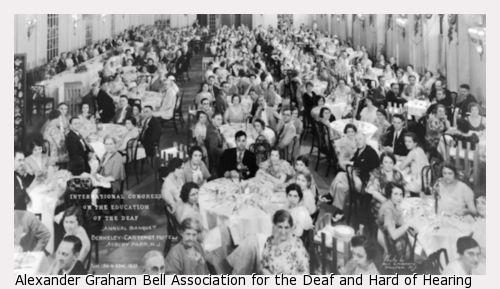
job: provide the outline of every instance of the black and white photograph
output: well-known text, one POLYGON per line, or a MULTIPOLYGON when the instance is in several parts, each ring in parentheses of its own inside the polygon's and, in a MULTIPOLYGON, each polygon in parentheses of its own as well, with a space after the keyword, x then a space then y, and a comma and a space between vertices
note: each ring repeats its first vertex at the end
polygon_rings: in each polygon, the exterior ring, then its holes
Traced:
POLYGON ((18 275, 118 275, 157 274, 197 275, 306 274, 371 275, 379 274, 486 275, 486 14, 14 14, 14 272, 18 275))

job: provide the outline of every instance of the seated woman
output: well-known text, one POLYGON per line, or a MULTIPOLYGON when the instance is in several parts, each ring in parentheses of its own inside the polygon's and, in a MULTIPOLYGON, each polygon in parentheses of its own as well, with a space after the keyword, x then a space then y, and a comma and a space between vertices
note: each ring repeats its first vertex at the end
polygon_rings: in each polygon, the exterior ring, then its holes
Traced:
POLYGON ((473 133, 481 133, 485 131, 486 127, 486 118, 480 115, 480 109, 479 104, 475 103, 471 103, 469 106, 469 114, 470 115, 465 118, 467 121, 469 125, 469 130, 473 133))
POLYGON ((326 100, 325 97, 321 96, 318 100, 318 105, 312 108, 311 113, 312 118, 315 120, 319 121, 319 117, 321 109, 324 107, 325 107, 326 100))
MULTIPOLYGON (((330 141, 338 140, 341 136, 331 127, 330 123, 336 120, 335 119, 329 108, 325 107, 324 107, 320 110, 319 119, 318 123, 319 122, 325 125, 329 132, 330 137, 330 141)), ((327 136, 322 136, 325 137, 325 142, 327 136)))
POLYGON ((401 173, 395 168, 396 160, 395 155, 389 152, 383 152, 380 157, 380 167, 373 170, 370 174, 370 178, 365 189, 365 193, 372 195, 371 210, 372 216, 378 216, 380 205, 388 200, 385 197, 385 188, 388 183, 395 183, 404 186, 405 182, 401 173))
POLYGON ((339 79, 338 81, 338 85, 330 96, 327 97, 331 99, 331 100, 337 103, 342 102, 347 104, 351 104, 352 101, 351 96, 351 90, 349 86, 347 86, 345 79, 339 79))
POLYGON ((314 214, 317 210, 316 203, 316 192, 311 185, 312 181, 312 176, 308 171, 306 172, 297 172, 293 181, 300 186, 302 190, 303 196, 301 204, 306 208, 310 215, 314 214))
POLYGON ((293 234, 298 237, 301 237, 305 231, 313 228, 313 222, 307 209, 304 205, 304 196, 300 184, 292 183, 286 187, 286 192, 288 204, 288 210, 292 216, 294 223, 293 234))
POLYGON ((265 172, 275 178, 277 184, 283 184, 288 178, 293 176, 295 173, 291 165, 285 160, 280 160, 280 154, 278 149, 275 148, 271 150, 270 158, 267 160, 260 163, 260 170, 265 172))
POLYGON ((377 117, 377 108, 374 104, 374 101, 372 97, 369 96, 365 98, 365 102, 366 106, 361 110, 360 115, 360 120, 374 124, 376 124, 378 118, 377 117))
POLYGON ((474 192, 463 182, 457 179, 457 173, 456 169, 453 165, 448 163, 443 165, 441 172, 441 178, 436 183, 435 187, 439 195, 438 208, 439 212, 453 215, 462 216, 469 214, 476 216, 478 213, 474 200, 474 192))
POLYGON ((90 111, 90 107, 88 103, 82 103, 81 106, 81 113, 78 117, 80 118, 82 125, 83 126, 87 125, 91 125, 95 124, 95 120, 94 116, 90 111))
POLYGON ((168 209, 170 213, 174 213, 177 207, 182 201, 180 197, 180 193, 183 186, 185 182, 184 177, 183 163, 181 159, 177 158, 172 158, 168 163, 166 171, 167 171, 167 176, 164 180, 162 185, 161 192, 162 197, 165 202, 168 209))
POLYGON ((439 143, 446 132, 451 126, 448 120, 446 112, 446 108, 443 104, 438 104, 435 109, 434 113, 431 113, 428 117, 427 122, 426 133, 425 138, 429 146, 429 149, 433 150, 437 150, 439 143))
POLYGON ((127 130, 125 134, 123 136, 121 140, 121 143, 118 150, 124 152, 128 149, 127 148, 128 141, 139 136, 139 131, 136 125, 136 119, 131 117, 125 120, 125 126, 127 130))
POLYGON ((339 139, 335 141, 335 147, 338 160, 340 165, 345 162, 350 160, 354 155, 357 148, 356 145, 355 137, 357 133, 357 128, 354 124, 348 123, 344 128, 344 135, 339 139))
POLYGON ((185 182, 193 182, 200 186, 204 184, 210 176, 210 174, 205 164, 202 159, 203 157, 203 152, 201 147, 197 146, 192 146, 189 151, 189 161, 185 162, 183 166, 184 178, 185 182))
POLYGON ((285 210, 277 210, 273 217, 273 234, 267 240, 264 246, 261 261, 261 269, 262 273, 267 275, 278 274, 297 275, 308 274, 310 270, 309 265, 309 256, 303 244, 301 239, 293 234, 294 221, 290 213, 285 210))
POLYGON ((165 271, 166 274, 197 275, 205 275, 209 274, 208 268, 206 262, 206 255, 199 241, 202 228, 200 221, 193 218, 186 218, 181 222, 180 227, 182 241, 171 248, 166 258, 165 271))
POLYGON ((309 168, 310 160, 308 156, 306 155, 301 155, 296 158, 295 162, 294 167, 296 174, 300 173, 311 174, 311 183, 310 188, 311 186, 311 190, 315 195, 317 191, 318 191, 317 186, 309 168))
POLYGON ((43 151, 43 143, 38 140, 33 140, 30 144, 30 149, 31 153, 25 160, 25 168, 27 173, 36 177, 42 177, 46 175, 48 171, 49 165, 49 160, 47 156, 43 151))
POLYGON ((408 155, 402 159, 402 160, 398 165, 399 170, 402 172, 404 179, 406 183, 406 189, 413 193, 421 193, 421 172, 423 167, 429 165, 428 161, 427 156, 424 151, 419 145, 417 141, 417 137, 414 133, 410 132, 405 134, 404 138, 406 147, 409 151, 408 155))
POLYGON ((125 178, 125 171, 124 166, 123 159, 122 155, 118 152, 118 148, 116 139, 107 135, 104 139, 104 143, 106 150, 102 158, 102 161, 99 168, 98 173, 111 183, 111 186, 114 193, 119 192, 121 188, 121 183, 125 178))
POLYGON ((65 233, 64 237, 71 235, 78 237, 82 243, 82 247, 78 256, 77 259, 83 263, 89 254, 91 245, 90 240, 85 229, 82 227, 83 221, 82 212, 80 208, 76 206, 72 206, 65 210, 62 219, 62 221, 65 233))
POLYGON ((457 239, 456 246, 458 255, 459 255, 458 259, 449 263, 444 270, 443 274, 450 275, 481 275, 485 274, 485 263, 481 259, 484 252, 481 252, 481 248, 478 242, 470 236, 464 236, 457 239))
POLYGON ((375 244, 362 235, 358 235, 353 237, 350 242, 351 244, 351 250, 352 258, 344 267, 339 270, 339 274, 344 275, 357 275, 361 274, 370 275, 374 275, 379 274, 378 270, 374 263, 377 253, 377 248, 375 244))
POLYGON ((182 202, 178 203, 177 207, 175 211, 175 216, 178 222, 180 223, 187 218, 193 218, 197 219, 201 221, 200 209, 198 202, 198 196, 199 186, 192 182, 186 182, 182 187, 180 194, 180 198, 182 202))
POLYGON ((379 229, 377 236, 379 244, 384 248, 386 255, 391 257, 396 256, 407 256, 408 242, 408 238, 407 233, 416 233, 415 229, 408 224, 404 223, 402 213, 400 206, 404 197, 404 189, 401 185, 393 183, 388 183, 385 188, 385 197, 387 201, 383 203, 380 208, 377 221, 379 229))
POLYGON ((226 123, 232 124, 245 123, 246 121, 246 115, 243 108, 241 104, 241 99, 239 95, 233 95, 231 99, 231 105, 229 105, 224 114, 224 119, 226 123))
POLYGON ((376 113, 376 118, 375 123, 374 123, 377 128, 377 130, 374 135, 373 138, 377 139, 380 143, 384 143, 384 139, 383 139, 385 135, 387 130, 391 125, 388 121, 387 118, 387 113, 382 109, 378 109, 376 113))
POLYGON ((254 130, 252 133, 252 138, 256 140, 261 139, 266 141, 272 146, 276 140, 275 141, 275 136, 273 131, 269 128, 266 127, 264 121, 261 119, 255 119, 253 123, 253 126, 254 130))

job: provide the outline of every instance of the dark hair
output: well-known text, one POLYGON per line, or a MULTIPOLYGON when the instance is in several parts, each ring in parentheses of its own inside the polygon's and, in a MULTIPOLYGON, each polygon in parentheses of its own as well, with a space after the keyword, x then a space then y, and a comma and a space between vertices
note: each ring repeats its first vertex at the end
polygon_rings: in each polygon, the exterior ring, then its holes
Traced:
POLYGON ((45 150, 44 144, 41 140, 37 139, 33 139, 29 144, 29 153, 32 154, 35 147, 35 146, 42 147, 42 152, 46 151, 45 150))
POLYGON ((196 183, 192 182, 188 182, 183 185, 181 190, 180 195, 181 200, 185 203, 187 203, 189 199, 189 195, 192 189, 199 189, 199 187, 196 183))
POLYGON ((72 250, 73 254, 77 254, 81 251, 82 247, 82 243, 80 239, 76 236, 72 235, 67 235, 69 236, 65 236, 62 240, 62 242, 68 242, 73 244, 73 248, 72 250))
POLYGON ((465 89, 470 90, 470 86, 467 84, 462 84, 461 83, 460 88, 464 88, 465 89))
POLYGON ((65 218, 68 217, 72 216, 76 216, 77 221, 79 225, 83 225, 83 220, 82 209, 81 211, 80 207, 75 206, 72 206, 68 208, 64 211, 64 213, 62 218, 63 222, 65 218))
POLYGON ((383 152, 380 156, 380 164, 384 163, 383 162, 383 159, 386 157, 388 157, 392 160, 395 165, 396 163, 396 158, 394 154, 390 152, 383 152))
POLYGON ((442 172, 444 168, 446 168, 452 171, 453 171, 455 177, 457 177, 457 170, 455 166, 450 162, 446 162, 442 164, 441 169, 441 175, 442 177, 442 172))
POLYGON ((69 123, 70 124, 72 124, 75 119, 80 119, 78 117, 74 116, 70 118, 69 123))
POLYGON ((265 122, 261 119, 256 119, 255 118, 254 123, 258 123, 261 124, 261 125, 264 130, 265 126, 265 122))
POLYGON ((57 119, 61 114, 59 110, 53 109, 49 114, 48 116, 49 120, 57 119))
POLYGON ((309 165, 309 161, 310 163, 309 157, 306 155, 302 155, 298 156, 295 162, 299 161, 303 162, 306 167, 310 166, 309 165))
POLYGON ((379 109, 381 108, 377 109, 377 112, 381 113, 387 120, 387 112, 383 109, 379 109))
POLYGON ((297 192, 299 197, 299 200, 300 202, 303 198, 303 193, 301 188, 298 184, 294 183, 292 183, 286 187, 286 195, 288 195, 291 191, 295 191, 297 192))
POLYGON ((314 86, 313 83, 308 81, 306 84, 306 88, 310 86, 314 87, 312 86, 314 86))
POLYGON ((392 182, 388 182, 390 183, 387 183, 384 190, 385 196, 387 199, 391 199, 392 193, 393 193, 393 189, 396 188, 400 189, 402 192, 404 197, 404 195, 405 191, 403 185, 396 183, 392 182))
POLYGON ((146 105, 145 104, 144 109, 147 108, 148 108, 152 111, 153 111, 153 107, 150 105, 146 105))
POLYGON ((410 74, 408 77, 408 79, 412 78, 416 79, 416 76, 414 74, 410 74))
POLYGON ((180 223, 180 231, 183 232, 187 230, 187 229, 191 229, 196 230, 199 234, 202 230, 202 227, 200 222, 198 219, 189 217, 185 219, 180 223))
POLYGON ((351 247, 363 247, 366 253, 367 259, 367 260, 372 261, 375 259, 377 251, 377 247, 375 243, 367 238, 366 236, 360 235, 356 235, 358 236, 354 236, 351 240, 351 247))
POLYGON ((294 221, 293 223, 293 219, 291 215, 288 211, 282 209, 275 212, 272 220, 274 225, 276 225, 280 223, 287 222, 291 226, 289 227, 293 227, 294 221))
POLYGON ((80 110, 82 110, 84 105, 88 105, 90 110, 90 104, 87 102, 82 102, 80 105, 80 110))
POLYGON ((456 248, 457 246, 457 252, 459 255, 463 255, 466 250, 474 248, 479 247, 479 245, 476 240, 475 240, 470 236, 464 236, 457 239, 456 248))
POLYGON ((140 113, 142 110, 142 109, 140 105, 138 104, 134 104, 133 103, 132 108, 135 107, 137 107, 140 113))
POLYGON ((390 86, 391 88, 396 85, 399 89, 399 83, 393 82, 390 86))
POLYGON ((126 121, 130 121, 134 127, 135 126, 137 125, 137 122, 135 118, 133 117, 129 117, 125 119, 125 123, 126 121))
POLYGON ((67 103, 63 102, 62 102, 58 104, 57 108, 58 108, 64 105, 68 107, 67 103))
POLYGON ((406 132, 404 136, 405 138, 407 137, 411 138, 417 145, 419 145, 418 138, 416 134, 412 132, 407 132, 407 134, 406 132))
POLYGON ((167 175, 173 172, 177 169, 182 167, 183 163, 183 162, 180 158, 174 157, 176 158, 171 159, 168 163, 166 170, 167 171, 167 175))
POLYGON ((120 98, 124 98, 128 100, 128 96, 126 95, 121 95, 120 98))
POLYGON ((241 98, 238 94, 234 94, 231 98, 231 103, 233 103, 235 98, 238 97, 240 100, 241 103, 241 98))
POLYGON ((198 112, 197 110, 196 117, 196 121, 199 121, 201 115, 206 115, 207 119, 209 119, 208 114, 206 112, 199 110, 198 112))
POLYGON ((480 105, 476 102, 472 102, 468 105, 467 109, 469 109, 466 111, 470 112, 473 107, 477 107, 480 112, 480 105))
POLYGON ((241 130, 237 132, 236 132, 235 136, 235 140, 237 140, 241 137, 244 136, 246 138, 247 136, 245 132, 241 130))
POLYGON ((330 111, 330 113, 331 113, 330 109, 327 107, 322 107, 320 111, 319 116, 321 118, 323 118, 323 115, 326 110, 330 111))
POLYGON ((344 131, 344 134, 346 134, 348 129, 350 128, 354 130, 354 131, 356 134, 358 130, 356 126, 356 125, 349 123, 344 127, 343 133, 344 131))
POLYGON ((196 145, 191 147, 190 146, 189 153, 189 157, 192 158, 192 157, 194 153, 194 152, 199 151, 203 156, 203 152, 201 147, 196 145))
POLYGON ((213 119, 218 115, 220 115, 222 118, 222 114, 220 112, 216 112, 212 115, 212 119, 213 119))

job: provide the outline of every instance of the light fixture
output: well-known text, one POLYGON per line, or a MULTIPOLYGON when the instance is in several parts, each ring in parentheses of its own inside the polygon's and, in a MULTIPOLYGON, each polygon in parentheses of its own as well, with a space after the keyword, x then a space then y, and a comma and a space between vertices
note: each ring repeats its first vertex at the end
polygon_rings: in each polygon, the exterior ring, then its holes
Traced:
POLYGON ((28 17, 26 20, 27 35, 29 39, 31 36, 32 30, 36 27, 37 23, 37 18, 35 17, 28 17))
POLYGON ((481 26, 474 26, 476 27, 471 27, 468 29, 468 33, 471 40, 475 45, 476 46, 476 50, 480 56, 482 56, 484 52, 484 45, 486 38, 486 28, 481 26))
POLYGON ((408 20, 407 16, 404 14, 402 14, 396 18, 396 23, 400 28, 405 29, 406 27, 406 23, 407 25, 408 20))
POLYGON ((74 33, 76 33, 76 30, 78 26, 78 18, 79 20, 78 14, 71 14, 72 22, 73 20, 73 25, 74 33))
POLYGON ((362 23, 365 19, 365 18, 364 14, 356 14, 357 19, 361 21, 362 23))

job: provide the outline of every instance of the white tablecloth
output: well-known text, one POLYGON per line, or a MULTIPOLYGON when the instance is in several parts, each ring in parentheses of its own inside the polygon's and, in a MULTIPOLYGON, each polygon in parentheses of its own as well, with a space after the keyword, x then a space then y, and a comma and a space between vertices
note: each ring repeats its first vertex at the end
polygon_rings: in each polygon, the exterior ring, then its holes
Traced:
POLYGON ((425 100, 409 100, 405 105, 407 108, 409 117, 410 116, 414 116, 418 118, 419 118, 425 115, 430 105, 430 102, 425 100))
MULTIPOLYGON (((114 137, 117 141, 121 143, 125 134, 127 130, 125 126, 116 124, 99 124, 100 129, 98 132, 94 130, 89 136, 90 144, 96 154, 101 160, 105 152, 104 137, 109 136, 114 137)), ((145 151, 142 146, 138 148, 137 159, 142 159, 146 157, 145 151)))

